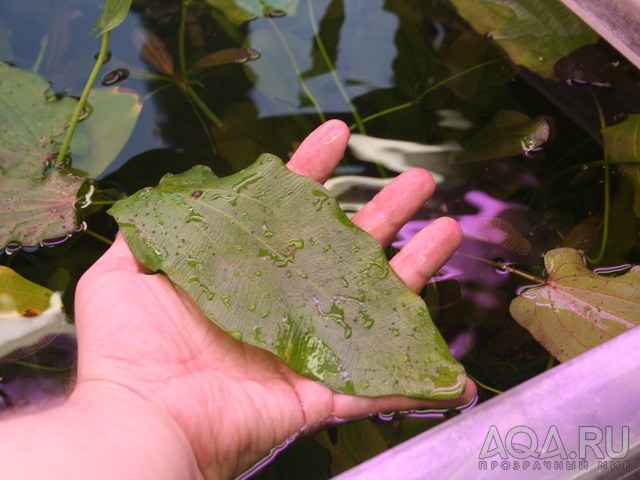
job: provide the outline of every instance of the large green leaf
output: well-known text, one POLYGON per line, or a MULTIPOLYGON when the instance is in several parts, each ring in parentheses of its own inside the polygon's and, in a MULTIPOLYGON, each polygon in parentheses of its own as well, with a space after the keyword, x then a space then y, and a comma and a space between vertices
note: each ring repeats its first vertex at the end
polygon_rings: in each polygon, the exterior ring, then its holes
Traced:
POLYGON ((50 170, 50 160, 54 158, 58 150, 56 139, 63 131, 69 122, 77 101, 68 97, 60 98, 46 96, 50 86, 47 81, 32 73, 0 62, 0 125, 4 126, 0 130, 0 248, 14 242, 23 245, 35 245, 46 239, 62 236, 73 231, 78 225, 75 208, 76 196, 85 179, 67 175, 60 170, 50 170))
POLYGON ((491 36, 508 54, 513 62, 524 66, 544 77, 553 78, 553 67, 556 61, 584 45, 597 42, 598 35, 585 24, 558 0, 450 0, 458 12, 477 32, 491 36))
POLYGON ((630 163, 619 165, 620 170, 628 179, 632 185, 634 190, 634 198, 633 207, 635 215, 640 217, 640 162, 640 129, 640 115, 636 114, 615 125, 603 129, 602 132, 604 143, 604 150, 608 157, 616 159, 629 159, 630 163))
POLYGON ((0 358, 4 359, 21 357, 32 353, 61 331, 66 321, 61 299, 59 294, 36 284, 24 278, 8 267, 0 266, 0 358))
POLYGON ((375 240, 350 222, 324 188, 315 181, 293 174, 273 155, 262 155, 253 165, 234 175, 218 179, 206 167, 198 166, 181 175, 165 177, 158 187, 141 191, 111 208, 132 251, 143 264, 154 271, 160 270, 191 295, 209 318, 236 337, 274 352, 293 369, 334 389, 347 393, 372 396, 398 394, 429 398, 450 398, 459 395, 464 385, 464 371, 452 356, 432 323, 423 300, 406 287, 390 268, 383 251, 375 240))
POLYGON ((543 285, 527 289, 511 302, 510 311, 514 318, 525 328, 553 355, 560 361, 566 361, 640 324, 640 267, 636 266, 621 276, 606 276, 591 272, 586 268, 583 256, 576 250, 568 248, 560 248, 548 252, 545 256, 545 264, 549 277, 543 285))

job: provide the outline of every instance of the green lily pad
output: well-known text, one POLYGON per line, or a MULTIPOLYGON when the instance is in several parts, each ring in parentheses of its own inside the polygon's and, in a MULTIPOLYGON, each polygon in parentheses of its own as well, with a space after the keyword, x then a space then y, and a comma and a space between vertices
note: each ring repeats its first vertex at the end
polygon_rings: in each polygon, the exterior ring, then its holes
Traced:
POLYGON ((0 358, 4 360, 18 358, 32 353, 43 346, 61 331, 66 321, 61 299, 59 294, 36 284, 24 278, 8 267, 0 266, 0 358))
POLYGON ((478 33, 488 35, 505 50, 513 62, 524 66, 546 78, 554 78, 553 71, 555 62, 586 44, 597 43, 598 35, 558 0, 450 0, 458 12, 478 33))
POLYGON ((47 96, 50 86, 46 80, 30 72, 0 62, 0 126, 0 193, 0 248, 12 243, 31 246, 48 239, 63 236, 75 230, 78 224, 75 206, 77 195, 85 179, 67 175, 61 171, 50 168, 50 163, 55 157, 58 150, 56 139, 64 130, 72 116, 77 101, 68 97, 59 98, 47 96))
POLYGON ((511 304, 510 311, 517 322, 525 328, 553 355, 560 361, 566 361, 640 324, 640 267, 636 266, 623 275, 615 276, 606 276, 595 273, 586 268, 582 254, 576 250, 568 248, 559 248, 548 252, 545 256, 545 264, 549 277, 543 285, 530 288, 521 293, 511 304))
POLYGON ((274 156, 265 154, 245 170, 224 178, 216 178, 207 167, 198 166, 179 176, 166 176, 158 187, 144 190, 116 203, 109 211, 117 220, 127 242, 139 261, 152 270, 164 272, 173 282, 188 292, 209 318, 237 338, 275 353, 294 370, 339 391, 368 396, 395 394, 437 399, 452 398, 459 395, 465 383, 463 367, 456 362, 430 318, 423 300, 409 289, 391 269, 379 244, 370 236, 351 223, 325 189, 315 181, 292 173, 274 156))

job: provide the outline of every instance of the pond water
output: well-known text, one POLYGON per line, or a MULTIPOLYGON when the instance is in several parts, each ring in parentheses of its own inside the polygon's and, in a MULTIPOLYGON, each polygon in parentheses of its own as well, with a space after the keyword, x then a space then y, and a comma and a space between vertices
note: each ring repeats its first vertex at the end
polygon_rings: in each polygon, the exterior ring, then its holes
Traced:
MULTIPOLYGON (((638 71, 601 41, 555 64, 554 80, 513 64, 489 36, 475 33, 447 2, 313 0, 291 1, 239 26, 205 2, 192 1, 184 13, 179 2, 139 0, 126 20, 112 34, 110 57, 100 72, 101 83, 136 92, 143 106, 132 135, 115 159, 99 173, 100 186, 130 193, 155 183, 167 172, 178 173, 195 164, 207 164, 220 176, 242 169, 266 151, 286 159, 306 135, 326 119, 339 118, 351 125, 355 136, 331 186, 347 210, 356 211, 386 180, 412 165, 430 169, 439 183, 436 195, 400 233, 393 247, 399 248, 432 219, 445 215, 456 217, 466 233, 462 247, 424 292, 435 321, 470 374, 481 383, 481 400, 515 385, 554 365, 552 357, 509 315, 509 306, 519 288, 532 282, 511 273, 515 268, 533 276, 544 276, 543 254, 561 245, 586 251, 592 268, 632 264, 638 261, 638 174, 607 166, 599 131, 639 112, 638 71), (197 70, 197 62, 214 51, 244 47, 223 64, 197 70)), ((88 35, 99 13, 99 4, 82 0, 26 0, 0 3, 0 59, 38 73, 51 82, 53 92, 80 95, 100 42, 88 35)), ((93 236, 77 235, 62 246, 0 259, 36 282, 47 283, 54 272, 67 272, 66 302, 70 304, 76 279, 107 247, 93 236)), ((298 452, 312 465, 329 465, 327 450, 303 441, 263 474, 266 478, 285 478, 299 467, 298 452)), ((378 427, 389 446, 428 427, 437 419, 396 419, 378 427)), ((87 219, 89 231, 112 239, 115 229, 114 221, 98 211, 87 219)))

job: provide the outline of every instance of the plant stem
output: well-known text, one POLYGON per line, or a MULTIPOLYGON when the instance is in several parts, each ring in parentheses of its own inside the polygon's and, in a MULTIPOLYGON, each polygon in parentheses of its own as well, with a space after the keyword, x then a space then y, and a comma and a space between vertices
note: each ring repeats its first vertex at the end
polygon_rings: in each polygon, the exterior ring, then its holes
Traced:
MULTIPOLYGON (((165 89, 170 87, 174 87, 176 85, 173 83, 168 83, 164 85, 162 86, 161 86, 150 92, 143 97, 143 101, 145 101, 157 93, 165 89)), ((172 81, 167 79, 168 82, 172 81)))
POLYGON ((547 182, 555 182, 560 177, 577 170, 580 170, 586 167, 594 167, 610 165, 623 164, 627 164, 640 163, 640 158, 636 157, 622 157, 620 158, 605 158, 601 160, 592 161, 570 166, 565 168, 551 177, 551 179, 547 182))
POLYGON ((479 381, 475 378, 469 374, 467 372, 467 376, 471 378, 475 383, 486 390, 490 391, 497 394, 501 394, 504 392, 488 386, 479 381))
POLYGON ((178 56, 180 73, 184 76, 186 72, 186 54, 185 45, 186 29, 187 7, 187 2, 186 0, 182 2, 180 20, 179 26, 178 45, 178 56))
MULTIPOLYGON (((503 58, 499 58, 478 64, 463 71, 455 74, 431 86, 413 100, 365 117, 361 122, 366 123, 382 116, 414 106, 420 103, 421 99, 428 94, 446 84, 456 79, 480 69, 507 60, 503 58)), ((357 125, 351 125, 349 130, 354 130, 357 125)))
POLYGON ((204 102, 190 86, 186 86, 185 91, 187 95, 200 109, 204 114, 213 124, 222 129, 226 128, 223 123, 217 116, 204 102))
POLYGON ((28 362, 17 360, 10 362, 17 365, 28 367, 39 370, 55 372, 63 372, 70 371, 72 367, 53 367, 40 365, 28 362))
POLYGON ((213 18, 220 26, 227 35, 234 41, 238 44, 242 44, 244 36, 237 27, 230 22, 224 15, 214 8, 209 10, 209 13, 213 18))
POLYGON ((48 34, 45 34, 41 39, 39 52, 31 71, 37 74, 40 67, 44 58, 48 45, 48 34))
POLYGON ((89 95, 95 81, 102 66, 108 50, 110 36, 110 32, 106 31, 103 35, 99 54, 79 100, 75 110, 55 163, 55 168, 62 168, 65 162, 65 158, 69 149, 71 140, 83 111, 89 95))
POLYGON ((460 255, 469 258, 482 262, 495 267, 509 273, 511 273, 526 279, 534 282, 538 284, 543 284, 547 282, 542 278, 525 272, 510 265, 505 264, 496 262, 480 257, 471 254, 463 253, 456 253, 456 255, 460 255))
POLYGON ((314 33, 314 37, 319 50, 325 63, 329 69, 333 79, 343 99, 352 113, 359 132, 361 134, 366 135, 366 129, 363 121, 352 102, 344 86, 341 81, 333 64, 325 48, 319 33, 318 27, 316 23, 314 12, 311 0, 307 0, 310 22, 314 33))
POLYGON ((302 76, 302 74, 291 50, 284 38, 281 31, 277 27, 272 19, 267 17, 267 19, 280 41, 291 63, 299 83, 304 92, 309 100, 314 106, 318 115, 320 122, 323 123, 327 120, 319 103, 307 86, 302 76))
MULTIPOLYGON (((597 265, 601 263, 605 255, 608 241, 610 214, 610 198, 611 194, 610 191, 611 177, 609 164, 605 164, 604 169, 604 203, 602 240, 598 255, 594 258, 586 257, 592 264, 597 265)), ((598 115, 600 121, 601 129, 606 128, 606 121, 604 113, 598 100, 592 90, 590 90, 598 115)), ((604 155, 605 161, 607 158, 607 154, 605 150, 604 155)))
POLYGON ((91 236, 107 244, 108 245, 112 245, 113 241, 95 232, 85 228, 84 232, 90 236, 91 236))
POLYGON ((545 371, 546 370, 550 370, 554 366, 555 362, 555 358, 553 355, 549 355, 549 357, 545 371))

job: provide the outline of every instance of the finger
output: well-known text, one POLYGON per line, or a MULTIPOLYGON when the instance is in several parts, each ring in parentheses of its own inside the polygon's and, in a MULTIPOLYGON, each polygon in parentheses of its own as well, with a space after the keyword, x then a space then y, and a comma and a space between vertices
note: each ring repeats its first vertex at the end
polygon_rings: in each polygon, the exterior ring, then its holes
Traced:
POLYGON ((137 260, 129 248, 122 234, 119 231, 113 243, 111 246, 90 269, 94 271, 115 270, 126 271, 134 273, 139 273, 150 274, 152 272, 141 264, 137 260))
POLYGON ((329 120, 317 128, 303 141, 287 164, 288 168, 295 173, 307 176, 321 183, 327 180, 344 155, 350 134, 347 126, 341 120, 329 120))
POLYGON ((379 241, 383 246, 387 246, 401 227, 419 210, 433 193, 435 187, 435 183, 431 175, 425 170, 417 168, 402 173, 386 186, 353 217, 352 221, 379 241))
POLYGON ((392 412, 418 410, 427 410, 442 411, 471 404, 477 395, 477 387, 473 381, 467 378, 463 392, 458 398, 446 400, 428 400, 406 397, 399 395, 391 395, 379 397, 357 397, 339 393, 334 393, 333 404, 335 421, 356 419, 382 412, 392 412))
POLYGON ((444 264, 451 257, 462 241, 462 230, 456 221, 450 218, 443 217, 434 221, 415 235, 389 262, 395 271, 403 280, 407 286, 416 292, 420 291, 426 283, 444 264))

